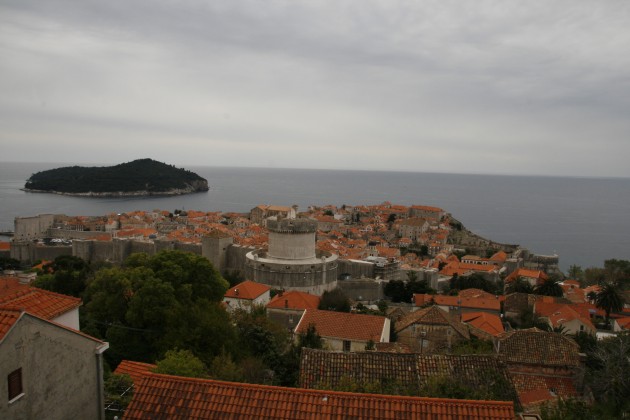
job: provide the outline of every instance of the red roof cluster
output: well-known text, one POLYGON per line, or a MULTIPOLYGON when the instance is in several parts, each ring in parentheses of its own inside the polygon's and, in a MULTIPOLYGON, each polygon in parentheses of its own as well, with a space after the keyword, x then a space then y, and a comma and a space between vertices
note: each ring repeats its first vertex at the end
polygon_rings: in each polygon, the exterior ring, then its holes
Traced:
POLYGON ((139 419, 158 418, 181 419, 249 418, 266 419, 335 419, 340 418, 405 419, 427 418, 436 419, 515 419, 513 402, 459 400, 350 393, 321 390, 311 390, 188 378, 149 373, 136 385, 133 398, 125 413, 125 419, 139 419))

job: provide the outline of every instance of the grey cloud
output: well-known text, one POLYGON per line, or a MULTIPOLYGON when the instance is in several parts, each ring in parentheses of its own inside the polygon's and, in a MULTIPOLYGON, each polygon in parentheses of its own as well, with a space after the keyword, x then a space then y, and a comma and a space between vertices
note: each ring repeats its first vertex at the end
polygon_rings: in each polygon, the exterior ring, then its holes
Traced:
MULTIPOLYGON (((68 138, 88 134, 92 139, 137 144, 134 153, 151 147, 151 137, 166 145, 171 137, 184 145, 180 154, 163 154, 181 164, 283 165, 277 155, 284 149, 288 163, 302 167, 334 167, 442 171, 443 167, 460 172, 575 174, 577 162, 593 175, 630 176, 622 157, 629 155, 630 123, 624 113, 630 108, 629 33, 626 29, 630 8, 623 1, 592 4, 563 1, 548 3, 505 1, 456 2, 328 1, 181 1, 25 1, 0 3, 0 93, 0 109, 12 134, 37 143, 43 138, 68 138), (590 164, 594 138, 610 151, 598 166, 590 164), (538 152, 542 146, 554 152, 547 156, 538 152), (34 121, 43 121, 39 134, 34 121)), ((89 148, 77 144, 77 159, 90 160, 89 148)), ((5 159, 29 160, 16 148, 5 159)), ((7 132, 0 134, 0 142, 10 141, 7 132)), ((51 149, 46 156, 64 153, 51 149)))

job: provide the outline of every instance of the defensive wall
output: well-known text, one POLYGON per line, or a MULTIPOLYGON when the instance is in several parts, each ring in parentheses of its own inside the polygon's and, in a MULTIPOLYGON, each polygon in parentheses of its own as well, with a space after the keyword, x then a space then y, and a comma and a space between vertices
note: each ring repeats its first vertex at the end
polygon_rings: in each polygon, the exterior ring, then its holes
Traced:
POLYGON ((72 255, 72 246, 68 245, 64 245, 48 246, 31 242, 11 242, 10 249, 10 257, 23 262, 34 262, 40 260, 53 260, 58 257, 65 255, 72 255))
POLYGON ((115 239, 111 241, 102 241, 79 239, 73 240, 72 245, 61 245, 48 246, 31 242, 11 242, 10 249, 10 257, 23 262, 34 262, 40 260, 52 260, 63 255, 73 255, 90 262, 99 261, 107 261, 115 263, 122 263, 130 254, 143 252, 152 255, 164 249, 184 251, 202 255, 202 248, 200 244, 189 244, 171 241, 148 241, 128 239, 115 239))
POLYGON ((53 214, 43 214, 38 216, 28 217, 23 217, 15 218, 14 223, 14 240, 22 241, 26 241, 41 238, 45 236, 49 228, 53 226, 55 217, 53 214))
POLYGON ((98 237, 102 238, 106 236, 110 239, 112 238, 111 232, 97 231, 83 231, 63 229, 49 228, 46 232, 45 237, 51 238, 55 238, 68 240, 73 239, 94 239, 98 237))
POLYGON ((366 278, 358 279, 338 280, 337 285, 350 299, 357 301, 377 301, 384 298, 383 290, 384 286, 383 281, 366 278))

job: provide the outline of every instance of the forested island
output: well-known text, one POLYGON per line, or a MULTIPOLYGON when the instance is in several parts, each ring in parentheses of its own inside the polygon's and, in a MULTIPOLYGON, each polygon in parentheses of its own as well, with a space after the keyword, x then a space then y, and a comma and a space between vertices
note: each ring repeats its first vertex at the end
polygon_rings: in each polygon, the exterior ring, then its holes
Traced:
POLYGON ((24 190, 30 192, 44 192, 78 196, 103 197, 165 195, 178 195, 205 191, 209 189, 207 180, 193 172, 147 158, 108 167, 87 167, 75 166, 58 168, 42 171, 32 175, 26 182, 24 190))

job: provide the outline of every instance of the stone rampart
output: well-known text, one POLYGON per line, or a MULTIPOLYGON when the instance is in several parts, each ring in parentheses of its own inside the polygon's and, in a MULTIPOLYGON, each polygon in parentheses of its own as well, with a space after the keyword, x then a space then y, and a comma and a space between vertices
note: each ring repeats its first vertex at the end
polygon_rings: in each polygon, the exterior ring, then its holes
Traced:
POLYGON ((338 273, 341 278, 350 277, 351 279, 370 278, 374 278, 374 265, 373 263, 357 260, 346 260, 340 259, 339 262, 338 273))
POLYGON ((36 239, 43 237, 48 229, 53 225, 55 216, 51 214, 40 215, 31 217, 18 217, 14 219, 14 240, 18 241, 22 241, 36 239))
POLYGON ((340 280, 337 282, 337 286, 342 289, 345 294, 351 299, 358 301, 377 301, 384 298, 383 289, 383 282, 377 280, 365 278, 366 279, 360 279, 340 280))
POLYGON ((46 232, 46 236, 50 238, 69 239, 93 239, 97 237, 101 237, 108 236, 111 240, 112 236, 110 232, 96 231, 82 231, 63 229, 50 228, 46 232))

